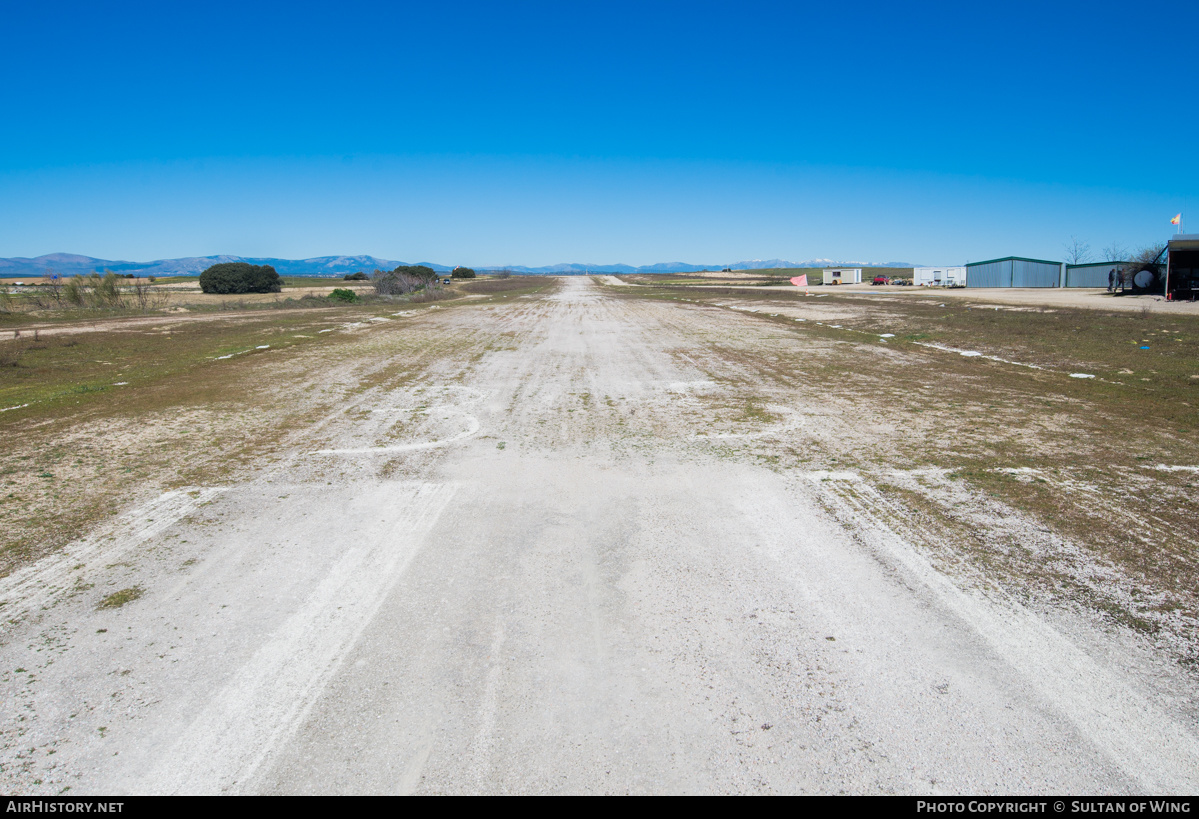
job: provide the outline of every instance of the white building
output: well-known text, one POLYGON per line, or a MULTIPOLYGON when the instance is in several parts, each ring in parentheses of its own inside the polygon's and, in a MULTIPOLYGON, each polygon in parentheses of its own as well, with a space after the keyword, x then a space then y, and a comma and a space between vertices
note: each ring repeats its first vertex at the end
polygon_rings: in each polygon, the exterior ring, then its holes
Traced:
POLYGON ((823 269, 823 285, 830 285, 835 283, 842 284, 854 284, 861 283, 862 279, 862 270, 859 268, 851 269, 840 268, 836 269, 823 269))
POLYGON ((913 286, 966 286, 966 267, 915 267, 913 271, 913 286))

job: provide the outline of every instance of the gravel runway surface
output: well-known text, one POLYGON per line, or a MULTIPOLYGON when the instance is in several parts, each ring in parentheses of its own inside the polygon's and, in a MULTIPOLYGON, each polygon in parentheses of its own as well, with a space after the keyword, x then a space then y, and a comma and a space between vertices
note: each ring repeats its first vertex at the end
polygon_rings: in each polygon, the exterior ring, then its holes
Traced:
MULTIPOLYGON (((730 388, 688 353, 702 334, 749 318, 725 311, 615 298, 590 279, 572 278, 553 294, 491 308, 433 311, 413 320, 440 322, 447 333, 481 322, 510 341, 442 377, 362 391, 353 425, 335 425, 240 483, 175 491, 25 572, 0 580, 4 609, 2 782, 11 793, 77 793, 1193 793, 1199 786, 1199 733, 1175 694, 1189 682, 1150 651, 948 577, 902 536, 838 506, 829 482, 853 477, 780 470, 736 455, 737 428, 703 423, 701 400, 730 388), (96 608, 99 590, 141 592, 121 608, 96 608), (76 580, 86 564, 95 589, 76 580)), ((751 434, 803 441, 820 406, 776 407, 777 425, 751 434)))

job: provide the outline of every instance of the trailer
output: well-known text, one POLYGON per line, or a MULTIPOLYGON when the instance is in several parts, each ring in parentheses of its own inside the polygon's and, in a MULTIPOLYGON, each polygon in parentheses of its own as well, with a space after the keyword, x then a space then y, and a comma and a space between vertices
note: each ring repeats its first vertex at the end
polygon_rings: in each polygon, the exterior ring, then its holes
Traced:
POLYGON ((1184 299, 1193 300, 1199 297, 1199 234, 1179 234, 1170 238, 1167 248, 1167 270, 1164 288, 1169 299, 1184 299))
POLYGON ((856 268, 852 269, 844 268, 839 268, 835 269, 823 269, 823 285, 840 284, 859 284, 862 280, 862 268, 856 268))
POLYGON ((913 284, 917 286, 966 286, 966 267, 915 267, 913 271, 913 284))

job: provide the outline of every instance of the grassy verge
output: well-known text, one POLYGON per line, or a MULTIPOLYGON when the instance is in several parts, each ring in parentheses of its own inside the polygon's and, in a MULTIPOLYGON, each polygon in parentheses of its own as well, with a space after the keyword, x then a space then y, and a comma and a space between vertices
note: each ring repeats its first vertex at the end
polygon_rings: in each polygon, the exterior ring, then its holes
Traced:
POLYGON ((514 276, 507 279, 492 278, 488 279, 466 280, 456 288, 468 294, 483 295, 505 294, 510 295, 528 295, 545 292, 556 286, 556 280, 551 278, 527 276, 514 276))
MULTIPOLYGON (((310 433, 316 423, 327 421, 347 397, 418 373, 468 342, 413 328, 409 316, 430 308, 412 304, 401 319, 369 321, 396 312, 396 304, 383 310, 367 305, 315 311, 258 311, 177 322, 111 321, 102 329, 44 337, 35 343, 0 341, 12 361, 0 369, 0 410, 0 417, 0 575, 49 552, 82 534, 96 523, 165 489, 235 480, 310 433)), ((59 330, 79 326, 60 321, 59 330)))
POLYGON ((886 487, 907 475, 894 497, 911 499, 908 508, 935 520, 956 553, 1005 576, 1013 588, 1039 588, 1083 601, 1107 617, 1152 633, 1148 624, 1199 619, 1199 359, 1199 317, 1085 310, 981 309, 974 305, 829 296, 821 299, 739 290, 718 291, 668 287, 609 289, 614 298, 668 301, 686 309, 721 310, 727 332, 703 337, 685 355, 722 383, 746 396, 812 412, 807 434, 744 447, 742 452, 782 468, 858 470, 886 487), (1119 582, 1099 583, 1106 567, 1118 567, 1119 582), (926 481, 910 477, 922 471, 943 477, 926 481))

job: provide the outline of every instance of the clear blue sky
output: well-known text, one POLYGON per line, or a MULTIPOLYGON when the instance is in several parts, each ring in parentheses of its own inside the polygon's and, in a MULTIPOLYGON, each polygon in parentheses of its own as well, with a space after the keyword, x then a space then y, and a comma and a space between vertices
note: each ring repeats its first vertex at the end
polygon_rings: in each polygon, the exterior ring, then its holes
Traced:
POLYGON ((333 4, 4 3, 0 72, 0 256, 30 256, 59 251, 130 260, 223 253, 288 257, 367 253, 398 260, 472 264, 731 262, 751 258, 893 260, 946 264, 1012 254, 1057 259, 1072 234, 1099 248, 1113 241, 1135 247, 1167 238, 1170 218, 1189 203, 1199 230, 1198 170, 1191 154, 1196 140, 1199 3, 812 3, 366 3, 333 4))

